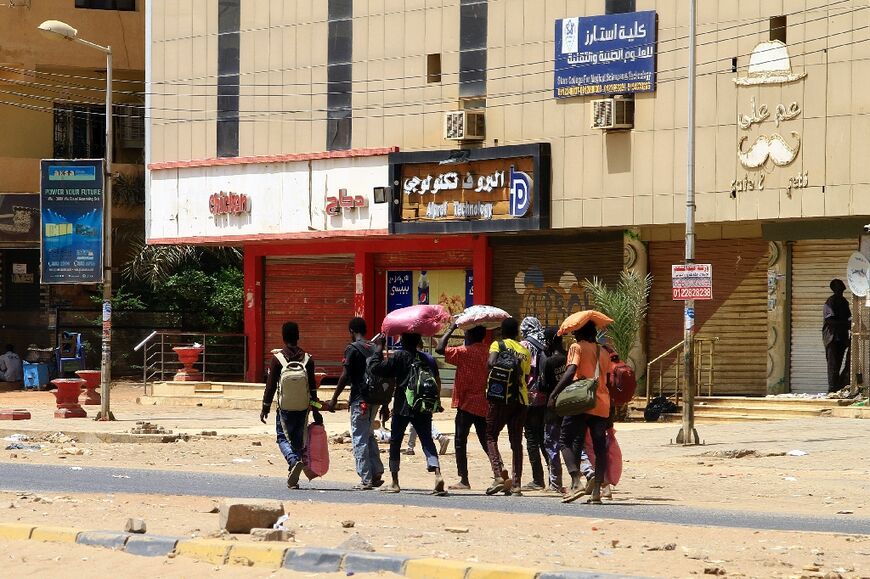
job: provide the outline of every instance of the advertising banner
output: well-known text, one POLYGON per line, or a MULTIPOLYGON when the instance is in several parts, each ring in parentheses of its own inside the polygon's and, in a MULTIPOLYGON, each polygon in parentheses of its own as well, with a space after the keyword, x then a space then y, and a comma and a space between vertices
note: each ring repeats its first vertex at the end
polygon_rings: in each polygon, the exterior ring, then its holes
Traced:
POLYGON ((646 11, 556 20, 554 95, 557 99, 589 95, 606 95, 656 91, 656 11, 646 11))
POLYGON ((712 300, 713 281, 712 264, 685 264, 685 265, 672 265, 672 288, 673 300, 678 301, 693 300, 712 300))
POLYGON ((104 167, 102 160, 41 160, 41 206, 42 284, 93 284, 102 282, 104 167))
POLYGON ((388 271, 387 290, 387 312, 391 312, 395 310, 413 305, 412 284, 412 271, 388 271))

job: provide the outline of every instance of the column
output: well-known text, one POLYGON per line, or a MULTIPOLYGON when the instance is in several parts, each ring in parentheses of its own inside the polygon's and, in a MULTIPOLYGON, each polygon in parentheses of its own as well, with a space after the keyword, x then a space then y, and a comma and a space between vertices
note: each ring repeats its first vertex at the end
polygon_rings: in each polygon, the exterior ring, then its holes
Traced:
POLYGON ((246 382, 261 382, 264 378, 264 259, 262 255, 257 254, 253 247, 245 247, 243 267, 244 271, 244 331, 247 342, 247 369, 245 378, 246 382))
POLYGON ((774 241, 769 243, 769 253, 767 283, 768 301, 767 305, 768 343, 767 370, 767 391, 768 395, 786 393, 791 390, 788 383, 789 327, 789 309, 787 288, 789 271, 789 257, 790 247, 786 243, 774 241))

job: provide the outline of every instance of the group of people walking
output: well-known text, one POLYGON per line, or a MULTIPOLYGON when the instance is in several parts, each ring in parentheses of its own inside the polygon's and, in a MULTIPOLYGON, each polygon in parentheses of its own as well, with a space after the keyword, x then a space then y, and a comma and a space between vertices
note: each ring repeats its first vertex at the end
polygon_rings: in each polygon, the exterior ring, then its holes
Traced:
MULTIPOLYGON (((380 334, 368 341, 365 319, 353 317, 348 326, 351 341, 344 351, 343 370, 331 400, 321 403, 321 411, 335 412, 341 392, 349 385, 350 434, 360 483, 353 488, 367 490, 382 487, 385 492, 400 493, 400 469, 405 433, 410 426, 416 433, 426 459, 427 470, 434 474, 433 494, 446 495, 448 490, 471 490, 468 461, 468 440, 472 428, 490 463, 493 479, 485 494, 519 496, 524 491, 540 491, 562 495, 566 503, 588 494, 588 503, 599 504, 606 491, 604 476, 607 468, 607 431, 610 425, 611 405, 606 378, 610 370, 611 351, 599 344, 597 326, 591 321, 573 333, 575 341, 567 350, 556 328, 544 328, 536 317, 528 317, 520 321, 512 317, 502 320, 498 339, 486 345, 487 329, 481 325, 464 330, 464 345, 448 345, 457 329, 455 322, 440 339, 434 351, 456 368, 451 405, 456 409, 454 440, 458 481, 446 487, 433 434, 433 413, 440 412, 440 379, 435 359, 423 351, 423 337, 415 333, 402 334, 396 347, 386 356, 386 338, 380 334), (555 411, 556 398, 567 386, 580 379, 597 380, 594 407, 582 414, 560 418, 555 411), (390 420, 389 481, 380 456, 376 431, 378 418, 384 425, 390 420), (497 441, 506 427, 511 451, 511 470, 507 469, 497 441), (385 401, 372 394, 380 381, 392 385, 392 398, 385 401), (531 481, 523 487, 524 439, 532 472, 531 481), (583 452, 588 430, 596 459, 594 469, 583 452), (503 380, 505 388, 498 390, 493 377, 506 370, 517 375, 503 380), (563 487, 562 462, 570 478, 568 488, 563 487), (427 399, 427 389, 436 393, 427 399)), ((303 367, 312 402, 316 400, 313 359, 298 346, 299 332, 297 324, 289 322, 283 326, 284 349, 272 359, 260 418, 265 423, 283 371, 291 362, 303 367)), ((309 411, 286 411, 278 408, 276 419, 277 442, 289 465, 288 487, 296 489, 302 469, 302 452, 309 411)))

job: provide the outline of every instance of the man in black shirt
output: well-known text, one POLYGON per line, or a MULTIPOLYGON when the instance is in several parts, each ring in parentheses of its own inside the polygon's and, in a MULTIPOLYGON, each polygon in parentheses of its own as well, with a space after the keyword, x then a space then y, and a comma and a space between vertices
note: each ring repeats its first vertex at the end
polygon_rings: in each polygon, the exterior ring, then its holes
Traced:
POLYGON ((851 323, 851 313, 848 301, 843 295, 846 289, 844 282, 839 279, 835 279, 830 282, 830 287, 833 293, 825 302, 823 310, 823 337, 827 361, 828 391, 835 392, 839 390, 845 385, 841 377, 841 369, 846 352, 849 347, 849 334, 851 323))
MULTIPOLYGON (((559 443, 562 419, 552 411, 548 409, 544 424, 544 450, 547 456, 549 471, 549 483, 544 492, 562 494, 562 470, 559 443)), ((545 332, 545 342, 547 346, 547 356, 544 366, 544 382, 545 392, 549 396, 561 379, 565 371, 567 360, 567 356, 562 337, 557 335, 557 328, 550 327, 545 332)))
MULTIPOLYGON (((276 430, 278 446, 288 464, 288 475, 287 486, 291 489, 298 488, 298 482, 303 469, 304 436, 307 425, 308 410, 288 411, 278 408, 276 412, 276 430)), ((304 362, 307 376, 309 395, 309 400, 317 400, 314 359, 298 346, 299 328, 295 322, 286 322, 282 327, 282 336, 285 346, 280 352, 287 362, 304 362)), ((272 356, 267 383, 264 393, 260 419, 265 424, 277 389, 283 366, 277 356, 272 356)), ((320 417, 315 411, 315 418, 320 417)))
POLYGON ((350 322, 348 327, 351 335, 351 342, 345 349, 343 361, 343 370, 331 400, 324 405, 327 411, 334 412, 339 396, 350 381, 351 387, 349 400, 350 420, 350 429, 357 473, 360 478, 360 484, 355 486, 355 490, 370 490, 383 484, 384 467, 380 458, 378 444, 373 432, 373 423, 378 411, 377 405, 371 405, 363 398, 363 392, 367 362, 374 350, 373 345, 365 339, 367 328, 365 320, 356 316, 350 322))

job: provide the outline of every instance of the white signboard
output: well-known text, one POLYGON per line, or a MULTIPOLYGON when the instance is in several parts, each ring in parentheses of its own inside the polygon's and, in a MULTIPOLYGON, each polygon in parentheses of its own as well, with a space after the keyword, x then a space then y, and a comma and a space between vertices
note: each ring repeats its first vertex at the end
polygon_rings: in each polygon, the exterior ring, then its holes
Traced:
POLYGON ((261 239, 277 239, 299 235, 313 236, 338 232, 387 231, 389 203, 374 204, 374 188, 389 185, 389 167, 386 155, 296 162, 259 163, 152 170, 148 201, 148 239, 164 243, 179 239, 186 242, 213 241, 230 242, 261 239))
POLYGON ((673 300, 677 301, 692 300, 712 300, 713 281, 711 264, 686 264, 672 266, 672 282, 673 300))

